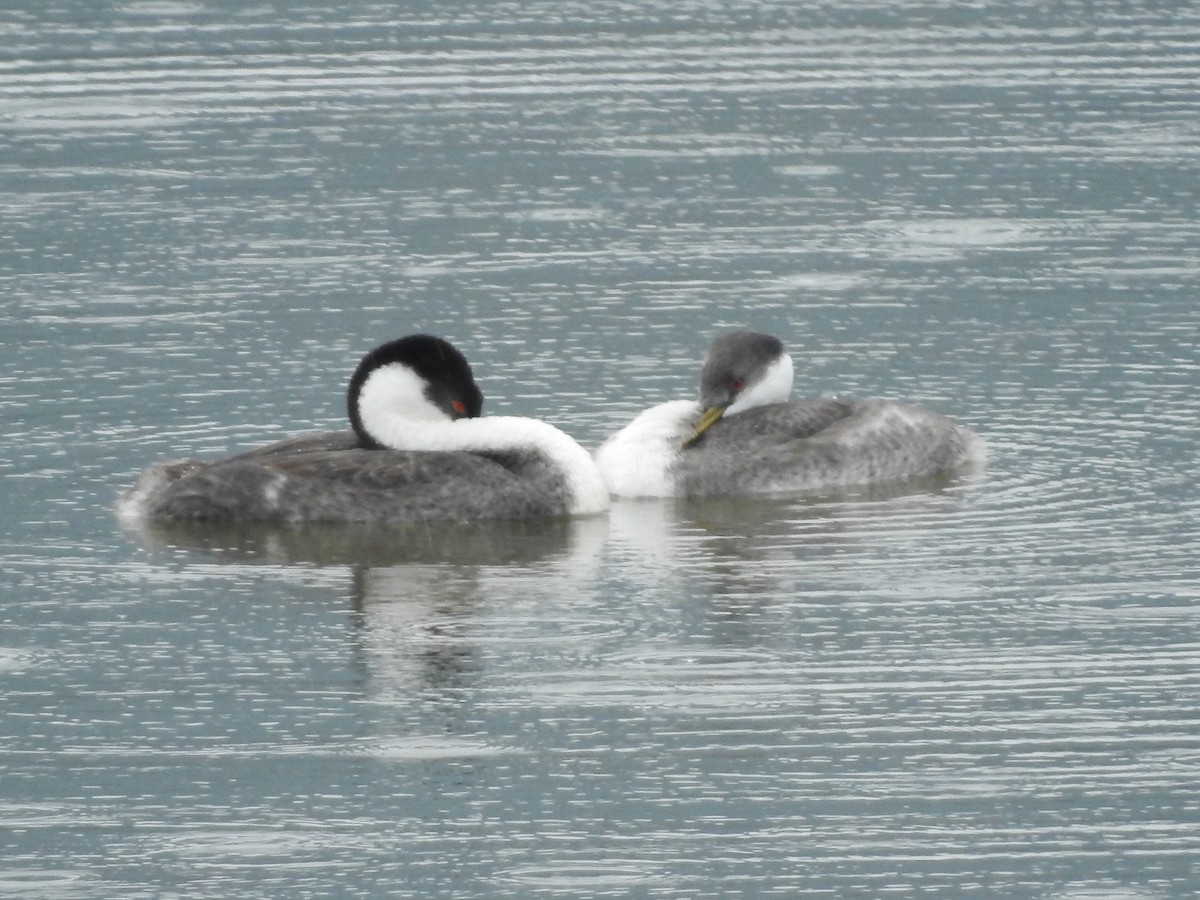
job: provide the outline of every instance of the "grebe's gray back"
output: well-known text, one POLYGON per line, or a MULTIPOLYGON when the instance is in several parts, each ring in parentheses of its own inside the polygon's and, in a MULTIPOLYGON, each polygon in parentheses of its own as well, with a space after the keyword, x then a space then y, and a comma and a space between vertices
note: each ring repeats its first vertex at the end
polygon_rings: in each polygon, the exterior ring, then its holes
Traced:
POLYGON ((777 337, 746 331, 736 331, 719 336, 711 346, 701 372, 700 401, 673 401, 647 409, 597 450, 596 460, 613 494, 624 496, 714 496, 812 490, 912 479, 951 471, 982 459, 982 442, 972 432, 929 410, 885 399, 850 400, 822 397, 789 400, 793 376, 792 360, 777 337))
POLYGON ((569 437, 546 422, 516 417, 480 418, 483 396, 463 355, 445 340, 427 335, 413 335, 383 344, 362 358, 346 390, 350 431, 306 434, 213 462, 182 460, 151 465, 117 504, 122 519, 287 523, 292 522, 402 522, 550 516, 597 512, 607 507, 607 492, 590 456, 569 437))

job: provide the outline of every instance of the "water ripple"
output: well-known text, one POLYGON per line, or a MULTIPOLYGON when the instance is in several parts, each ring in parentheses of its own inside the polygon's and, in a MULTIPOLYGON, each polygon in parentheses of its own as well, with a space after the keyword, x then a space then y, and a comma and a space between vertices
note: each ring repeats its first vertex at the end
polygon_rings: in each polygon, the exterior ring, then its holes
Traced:
POLYGON ((0 32, 0 282, 3 286, 6 531, 0 540, 6 855, 0 890, 25 896, 306 895, 387 892, 400 896, 575 894, 1141 898, 1196 895, 1195 777, 1200 757, 1195 463, 1198 97, 1200 18, 1180 4, 973 4, 721 3, 392 5, 363 2, 292 10, 149 0, 112 6, 49 1, 8 17, 0 32), (408 532, 119 532, 111 499, 154 457, 219 454, 343 420, 346 367, 379 336, 417 329, 443 332, 467 349, 492 413, 536 414, 593 446, 652 402, 695 395, 699 363, 712 332, 741 325, 779 332, 795 353, 798 392, 906 398, 971 424, 990 444, 986 468, 960 477, 819 496, 619 504, 593 523, 408 532))

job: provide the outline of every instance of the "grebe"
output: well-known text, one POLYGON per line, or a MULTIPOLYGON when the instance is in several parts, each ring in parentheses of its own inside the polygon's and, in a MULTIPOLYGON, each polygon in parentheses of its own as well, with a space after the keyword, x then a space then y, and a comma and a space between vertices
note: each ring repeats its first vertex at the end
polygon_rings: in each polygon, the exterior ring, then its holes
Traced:
POLYGON ((613 495, 631 497, 697 497, 812 490, 904 480, 951 471, 983 459, 983 443, 974 433, 931 411, 885 399, 846 400, 820 397, 790 400, 793 375, 792 361, 778 337, 747 331, 735 331, 720 336, 711 344, 701 372, 699 401, 669 401, 644 411, 597 449, 596 461, 613 495))
POLYGON ((608 507, 608 491, 589 453, 567 435, 547 422, 521 417, 480 417, 483 396, 463 355, 445 340, 427 335, 410 335, 375 348, 362 359, 349 382, 346 398, 351 430, 303 435, 210 463, 189 459, 159 463, 146 468, 136 485, 118 499, 117 512, 124 521, 321 522, 408 522, 572 515, 600 512, 608 507))

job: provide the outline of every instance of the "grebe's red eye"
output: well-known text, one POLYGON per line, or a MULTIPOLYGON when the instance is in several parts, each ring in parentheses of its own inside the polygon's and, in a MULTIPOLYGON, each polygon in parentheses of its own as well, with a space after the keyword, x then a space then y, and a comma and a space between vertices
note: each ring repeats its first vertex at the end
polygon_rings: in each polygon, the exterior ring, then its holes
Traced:
POLYGON ((731 390, 735 391, 740 391, 744 386, 744 381, 741 379, 735 379, 730 386, 731 390))
POLYGON ((454 400, 451 405, 454 412, 460 415, 464 415, 467 410, 466 404, 459 400, 454 400))

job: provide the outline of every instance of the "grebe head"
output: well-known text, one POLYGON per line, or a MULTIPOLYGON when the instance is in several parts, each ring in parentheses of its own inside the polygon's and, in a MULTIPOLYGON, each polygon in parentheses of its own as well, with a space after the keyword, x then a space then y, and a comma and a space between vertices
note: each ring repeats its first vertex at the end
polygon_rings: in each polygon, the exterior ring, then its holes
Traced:
POLYGON ((378 436, 387 433, 384 424, 401 419, 417 422, 447 422, 462 418, 479 416, 482 410, 482 395, 464 356, 448 342, 438 337, 418 334, 404 337, 381 345, 364 356, 351 378, 347 393, 347 403, 350 422, 362 445, 369 448, 386 447, 378 436))
POLYGON ((747 331, 734 331, 719 336, 710 346, 700 375, 700 404, 703 411, 695 430, 682 444, 685 449, 698 441, 706 430, 724 415, 731 415, 758 406, 786 402, 790 397, 793 374, 792 360, 779 339, 771 335, 747 331))

